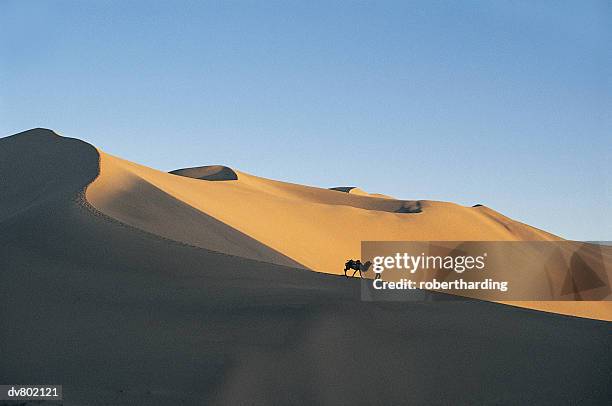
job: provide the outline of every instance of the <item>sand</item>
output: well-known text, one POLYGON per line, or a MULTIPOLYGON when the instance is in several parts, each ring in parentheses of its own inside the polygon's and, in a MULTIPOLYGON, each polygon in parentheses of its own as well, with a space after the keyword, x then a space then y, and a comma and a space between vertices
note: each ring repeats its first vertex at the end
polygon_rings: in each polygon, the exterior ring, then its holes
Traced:
POLYGON ((248 404, 481 403, 597 403, 610 398, 611 324, 593 319, 612 320, 612 313, 607 302, 520 302, 513 305, 584 317, 580 318, 473 300, 454 302, 445 295, 431 294, 427 302, 369 303, 359 300, 360 281, 337 276, 346 257, 358 257, 361 239, 553 240, 559 237, 509 219, 487 207, 470 208, 444 202, 399 200, 340 192, 264 179, 232 169, 236 180, 222 168, 171 175, 112 156, 82 141, 59 136, 48 130, 36 129, 0 140, 0 267, 3 276, 0 292, 2 315, 0 381, 8 383, 44 382, 64 384, 65 404, 248 404), (214 181, 200 178, 213 175, 214 181))
MULTIPOLYGON (((494 241, 560 240, 557 236, 510 219, 485 206, 466 207, 451 203, 425 200, 409 201, 367 196, 366 192, 352 193, 353 187, 330 190, 265 179, 220 166, 192 168, 165 173, 115 157, 99 150, 101 173, 87 189, 86 200, 101 212, 130 226, 176 241, 224 253, 331 274, 343 274, 343 265, 347 258, 360 258, 361 240, 469 240, 494 241), (199 179, 212 173, 226 173, 225 180, 212 182, 199 179), (251 244, 260 244, 247 252, 244 240, 250 237, 251 244), (235 243, 236 232, 244 237, 235 243)), ((612 321, 612 306, 607 302, 508 302, 512 305, 612 321)))

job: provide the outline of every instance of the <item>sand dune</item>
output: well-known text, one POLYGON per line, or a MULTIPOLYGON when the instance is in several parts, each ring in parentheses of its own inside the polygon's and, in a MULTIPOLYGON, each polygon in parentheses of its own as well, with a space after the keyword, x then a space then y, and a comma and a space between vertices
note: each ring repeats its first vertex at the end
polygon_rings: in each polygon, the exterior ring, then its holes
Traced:
MULTIPOLYGON (((149 214, 152 202, 158 203, 162 199, 142 198, 151 193, 164 193, 167 199, 178 202, 207 215, 247 235, 312 270, 333 274, 341 274, 345 259, 359 257, 361 240, 490 240, 495 241, 558 238, 550 234, 511 220, 485 207, 469 208, 450 203, 430 201, 409 201, 375 198, 264 179, 237 171, 238 179, 231 182, 210 182, 184 177, 178 177, 130 162, 99 151, 101 172, 99 177, 88 187, 86 195, 88 201, 101 212, 137 228, 193 245, 210 248, 195 240, 200 235, 190 225, 181 223, 177 231, 168 223, 177 221, 161 210, 156 218, 143 217, 143 213, 149 214)), ((232 253, 217 247, 220 252, 232 253)))
POLYGON ((232 169, 228 167, 220 165, 214 165, 210 166, 205 166, 180 169, 169 172, 172 174, 203 180, 214 181, 222 181, 237 180, 238 178, 236 172, 232 169))
MULTIPOLYGON (((510 219, 486 207, 469 208, 450 203, 378 198, 269 180, 224 167, 184 169, 177 177, 103 153, 83 141, 58 136, 49 130, 35 129, 0 140, 0 252, 3 361, 0 365, 0 382, 59 382, 71 396, 64 404, 166 404, 180 400, 189 404, 284 404, 413 403, 462 404, 546 402, 596 403, 608 397, 610 324, 478 301, 451 302, 448 296, 431 293, 427 301, 396 303, 362 303, 359 281, 338 277, 345 259, 359 256, 360 240, 471 240, 552 240, 558 237, 510 219), (226 177, 230 170, 238 178, 211 182, 226 177), (508 371, 522 371, 508 380, 508 371)), ((612 319, 607 302, 520 303, 524 306, 592 318, 612 319)))
MULTIPOLYGON (((68 185, 76 182, 84 191, 83 202, 111 220, 169 240, 222 253, 270 263, 332 274, 342 274, 345 259, 359 257, 361 240, 469 240, 496 241, 554 240, 560 237, 512 220, 485 206, 466 207, 451 203, 421 200, 417 201, 375 198, 363 193, 350 193, 354 188, 323 189, 260 178, 223 166, 207 166, 177 170, 169 174, 112 156, 79 141, 58 136, 50 130, 37 129, 3 139, 4 162, 14 161, 13 156, 28 154, 28 159, 16 162, 3 170, 7 179, 20 179, 4 192, 0 210, 0 220, 60 192, 68 185), (32 160, 47 165, 34 174, 28 174, 25 168, 32 160), (83 150, 66 162, 65 155, 78 145, 83 150), (78 167, 86 164, 88 169, 84 171, 78 167), (56 149, 55 155, 51 155, 51 146, 56 149)), ((548 303, 542 302, 511 302, 514 305, 608 320, 612 319, 612 307, 605 302, 548 303)))
MULTIPOLYGON (((484 206, 467 207, 445 202, 384 199, 264 179, 234 170, 238 179, 228 182, 208 182, 199 180, 199 170, 181 170, 193 176, 180 178, 100 152, 101 175, 87 188, 87 200, 100 211, 129 225, 174 240, 197 246, 283 265, 296 266, 331 274, 341 274, 345 259, 360 257, 360 244, 362 240, 472 240, 495 241, 531 240, 554 240, 560 238, 551 234, 512 220, 484 206), (222 244, 210 245, 208 240, 201 240, 206 233, 198 221, 177 220, 165 215, 166 209, 158 209, 156 218, 143 218, 142 213, 152 214, 151 204, 160 205, 163 201, 180 206, 191 213, 214 219, 268 247, 267 254, 248 254, 234 246, 222 244), (143 197, 161 191, 167 199, 143 197), (270 252, 284 254, 284 258, 270 256, 270 252), (287 262, 288 257, 295 262, 287 262)), ((584 302, 573 304, 511 302, 515 305, 587 317, 612 319, 612 307, 604 302, 584 302)), ((219 236, 218 231, 211 229, 211 236, 219 236)))

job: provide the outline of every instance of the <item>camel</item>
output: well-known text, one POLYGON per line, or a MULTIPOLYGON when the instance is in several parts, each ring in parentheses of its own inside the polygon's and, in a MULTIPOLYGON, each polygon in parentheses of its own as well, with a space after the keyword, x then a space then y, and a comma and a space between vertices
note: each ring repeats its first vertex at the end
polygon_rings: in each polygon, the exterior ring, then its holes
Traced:
POLYGON ((365 263, 361 263, 361 261, 360 260, 356 260, 350 259, 345 264, 344 273, 347 278, 349 277, 347 273, 347 271, 353 269, 354 271, 351 277, 354 277, 357 272, 359 272, 361 278, 363 277, 363 273, 367 272, 371 264, 370 260, 365 263))

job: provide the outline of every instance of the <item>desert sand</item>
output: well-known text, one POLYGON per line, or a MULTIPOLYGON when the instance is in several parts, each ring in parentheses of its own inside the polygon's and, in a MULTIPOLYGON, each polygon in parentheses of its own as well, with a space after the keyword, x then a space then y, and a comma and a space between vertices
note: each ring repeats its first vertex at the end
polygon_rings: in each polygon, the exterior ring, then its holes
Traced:
MULTIPOLYGON (((397 200, 380 195, 372 195, 355 187, 337 187, 330 190, 264 179, 222 166, 210 166, 177 170, 169 174, 115 157, 98 150, 100 161, 100 175, 87 187, 86 200, 99 211, 127 225, 173 240, 223 253, 331 274, 341 275, 346 258, 359 258, 361 240, 434 240, 446 241, 459 240, 504 241, 554 240, 559 237, 508 218, 485 206, 466 207, 451 203, 424 200, 414 201, 397 200)), ((610 302, 508 302, 512 305, 612 321, 612 306, 610 302)))
POLYGON ((609 397, 611 324, 594 319, 612 320, 611 302, 515 302, 502 304, 471 300, 459 301, 432 292, 427 301, 400 303, 365 303, 359 299, 359 281, 340 277, 345 259, 360 257, 360 240, 484 240, 488 241, 555 240, 559 237, 508 218, 487 207, 466 207, 451 203, 422 200, 399 200, 350 188, 332 190, 265 179, 222 166, 195 167, 166 173, 107 154, 80 140, 59 136, 48 129, 37 129, 0 139, 0 253, 3 357, 0 382, 45 382, 63 384, 68 404, 162 404, 179 399, 188 404, 253 404, 446 403, 464 404, 485 403, 596 403, 609 397))

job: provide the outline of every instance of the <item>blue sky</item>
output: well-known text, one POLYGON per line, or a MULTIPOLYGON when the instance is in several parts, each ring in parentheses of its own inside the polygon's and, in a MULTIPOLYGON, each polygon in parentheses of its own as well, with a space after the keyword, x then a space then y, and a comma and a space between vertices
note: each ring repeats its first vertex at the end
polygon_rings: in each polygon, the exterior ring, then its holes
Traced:
POLYGON ((352 185, 402 198, 443 200, 468 205, 482 203, 516 219, 573 240, 612 240, 612 215, 611 155, 612 147, 612 6, 607 1, 315 2, 237 1, 227 2, 0 1, 0 137, 40 125, 85 140, 110 153, 163 170, 209 164, 225 164, 259 176, 324 187, 352 185))

